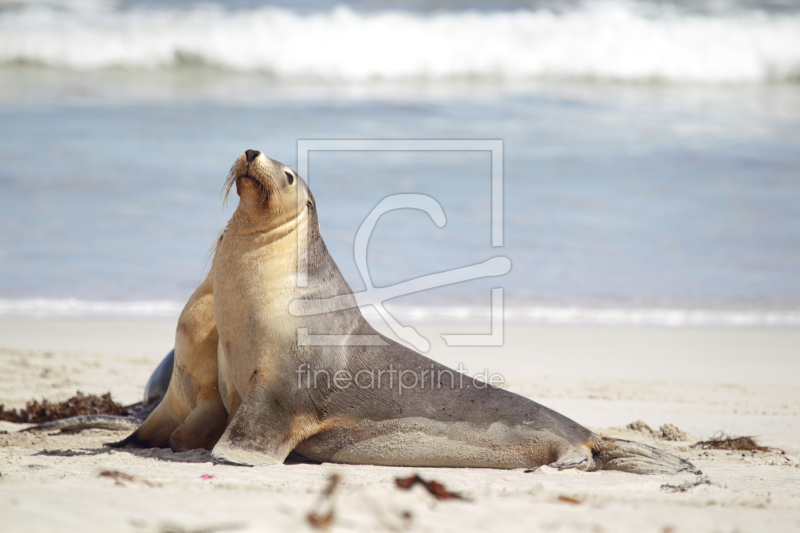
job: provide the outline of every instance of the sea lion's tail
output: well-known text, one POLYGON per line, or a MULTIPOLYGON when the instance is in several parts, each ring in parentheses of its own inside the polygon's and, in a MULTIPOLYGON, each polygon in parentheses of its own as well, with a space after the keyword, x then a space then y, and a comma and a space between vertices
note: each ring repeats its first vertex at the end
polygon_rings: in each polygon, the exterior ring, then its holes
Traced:
POLYGON ((699 475, 703 473, 691 463, 681 458, 651 446, 636 442, 617 439, 602 438, 594 444, 593 455, 596 470, 615 470, 640 474, 675 474, 685 472, 699 475))

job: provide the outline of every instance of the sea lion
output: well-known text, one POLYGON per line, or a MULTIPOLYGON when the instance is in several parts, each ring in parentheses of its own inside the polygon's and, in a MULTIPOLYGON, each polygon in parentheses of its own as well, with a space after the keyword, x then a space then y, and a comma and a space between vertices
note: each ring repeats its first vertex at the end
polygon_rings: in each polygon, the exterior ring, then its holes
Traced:
POLYGON ((146 407, 163 398, 167 391, 172 375, 174 364, 174 356, 175 350, 173 348, 157 367, 152 374, 145 386, 143 397, 142 406, 146 407))
POLYGON ((216 462, 243 465, 265 465, 283 462, 292 449, 312 460, 341 463, 410 466, 533 468, 543 465, 584 470, 613 469, 641 473, 698 472, 689 462, 643 444, 602 438, 573 421, 537 403, 503 389, 480 385, 469 378, 458 383, 460 374, 377 333, 360 314, 353 295, 321 238, 315 201, 305 182, 290 168, 254 150, 247 150, 234 164, 226 182, 227 193, 235 186, 240 201, 226 228, 216 254, 213 284, 214 316, 219 337, 220 358, 227 369, 219 380, 237 391, 242 401, 211 454, 216 462), (289 313, 293 301, 319 301, 351 299, 351 307, 306 317, 289 313), (348 341, 325 346, 303 341, 303 334, 336 335, 348 341), (308 273, 305 287, 298 283, 298 268, 308 273))
POLYGON ((171 447, 175 452, 200 448, 212 449, 224 430, 228 420, 228 411, 223 403, 218 387, 217 347, 219 341, 214 319, 213 294, 214 262, 203 283, 195 291, 186 304, 178 320, 174 353, 174 366, 166 393, 159 404, 135 432, 123 440, 109 445, 115 447, 130 445, 142 447, 171 447))

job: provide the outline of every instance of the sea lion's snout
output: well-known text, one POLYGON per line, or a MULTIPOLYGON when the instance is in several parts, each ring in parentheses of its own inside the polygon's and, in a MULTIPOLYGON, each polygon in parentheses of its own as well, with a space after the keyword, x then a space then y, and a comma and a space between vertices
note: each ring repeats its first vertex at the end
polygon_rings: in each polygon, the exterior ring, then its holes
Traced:
POLYGON ((235 186, 237 194, 242 199, 248 198, 251 204, 266 207, 270 196, 271 184, 270 168, 273 162, 259 150, 247 149, 235 161, 225 182, 224 188, 226 200, 231 189, 235 186))
POLYGON ((241 154, 234 166, 237 179, 244 178, 249 178, 258 182, 264 182, 267 173, 265 168, 270 166, 271 160, 265 156, 258 150, 249 149, 241 154))
POLYGON ((238 157, 231 170, 237 179, 246 177, 256 180, 258 175, 263 173, 264 166, 271 162, 261 151, 252 149, 247 149, 238 157))
POLYGON ((249 149, 242 153, 235 164, 237 179, 248 178, 256 182, 263 187, 269 187, 269 183, 272 179, 272 168, 276 163, 266 156, 259 150, 249 149))

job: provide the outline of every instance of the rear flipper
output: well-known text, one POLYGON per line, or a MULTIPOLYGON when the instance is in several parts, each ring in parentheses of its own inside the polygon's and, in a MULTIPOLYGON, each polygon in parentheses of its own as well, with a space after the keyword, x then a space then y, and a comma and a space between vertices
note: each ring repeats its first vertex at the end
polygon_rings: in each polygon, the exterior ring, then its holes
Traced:
POLYGON ((640 474, 675 474, 684 472, 698 475, 703 473, 690 462, 651 446, 635 442, 616 439, 603 438, 594 445, 593 457, 595 464, 593 469, 614 470, 640 474))
MULTIPOLYGON (((698 475, 703 473, 689 462, 678 457, 653 447, 636 442, 616 439, 602 438, 592 444, 587 444, 588 448, 576 447, 561 455, 556 462, 552 463, 546 466, 559 470, 572 469, 584 471, 615 470, 638 474, 675 474, 684 472, 698 475)), ((530 472, 537 470, 533 468, 525 471, 530 472)))
MULTIPOLYGON (((546 466, 560 470, 573 469, 583 471, 594 471, 602 468, 602 464, 598 462, 591 452, 587 448, 580 446, 572 449, 566 453, 559 456, 558 461, 546 466)), ((525 471, 528 472, 534 471, 536 468, 525 471)))

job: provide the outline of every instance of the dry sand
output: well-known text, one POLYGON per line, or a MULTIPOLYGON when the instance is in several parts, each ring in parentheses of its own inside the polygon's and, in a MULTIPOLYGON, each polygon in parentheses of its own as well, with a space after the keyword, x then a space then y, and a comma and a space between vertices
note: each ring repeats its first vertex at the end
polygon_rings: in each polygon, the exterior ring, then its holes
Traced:
MULTIPOLYGON (((542 403, 603 434, 645 441, 688 459, 704 471, 704 476, 640 476, 616 472, 557 472, 545 467, 534 473, 477 469, 428 469, 299 464, 249 468, 214 466, 207 452, 174 453, 167 450, 111 450, 102 446, 125 435, 94 429, 71 435, 17 433, 20 425, 0 422, 0 466, 0 531, 54 531, 109 532, 311 531, 306 515, 314 509, 331 473, 338 473, 343 480, 336 497, 332 530, 447 531, 704 532, 799 531, 800 523, 800 330, 537 327, 507 326, 504 348, 446 348, 437 333, 486 332, 480 325, 425 326, 419 329, 432 341, 431 356, 453 367, 461 363, 473 374, 485 370, 505 376, 506 387, 542 403), (718 431, 759 437, 760 444, 782 450, 763 452, 704 451, 688 447, 696 439, 708 438, 718 431), (393 480, 416 472, 468 497, 469 501, 437 501, 420 487, 401 492, 393 480), (620 429, 639 418, 655 429, 668 422, 690 434, 688 441, 666 441, 646 433, 620 429), (133 477, 128 480, 100 476, 101 471, 118 471, 133 477)), ((147 377, 172 344, 174 324, 168 321, 5 321, 0 323, 0 403, 16 408, 33 398, 64 400, 79 390, 89 393, 111 392, 116 400, 127 404, 139 400, 147 377)))

